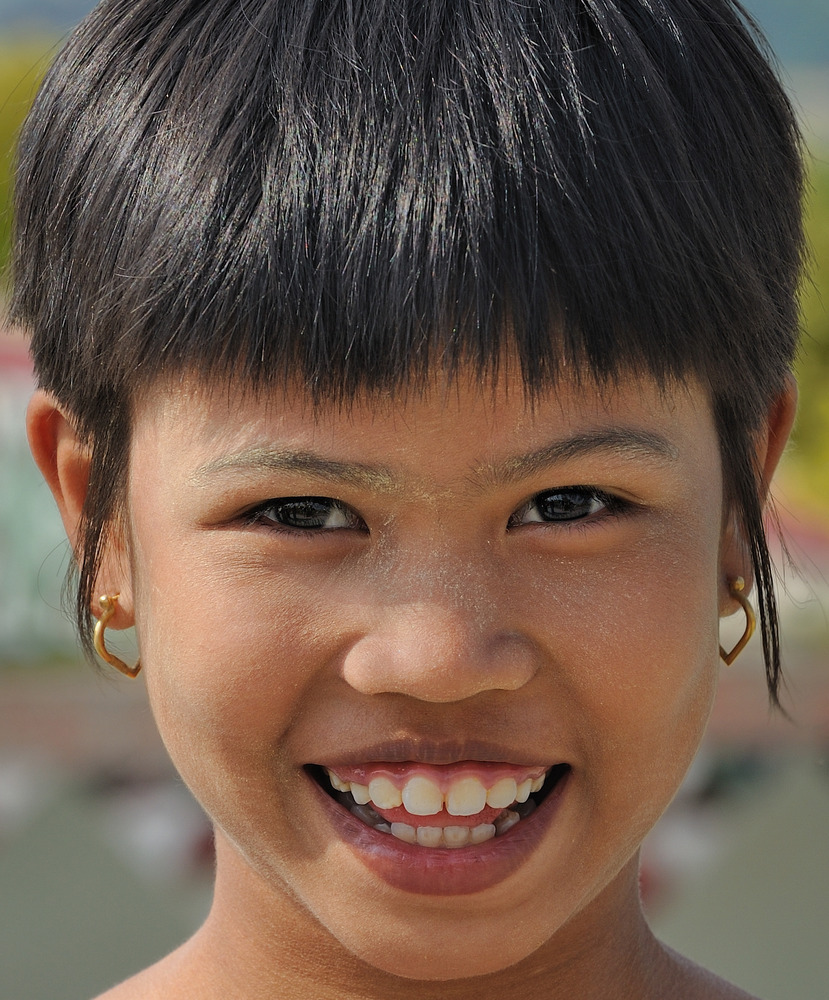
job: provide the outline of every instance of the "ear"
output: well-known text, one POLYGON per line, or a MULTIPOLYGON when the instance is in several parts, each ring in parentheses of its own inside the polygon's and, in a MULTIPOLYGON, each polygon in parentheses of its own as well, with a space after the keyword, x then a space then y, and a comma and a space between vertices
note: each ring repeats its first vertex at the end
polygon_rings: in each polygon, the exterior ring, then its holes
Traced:
POLYGON ((757 467, 762 469, 762 478, 763 500, 767 497, 771 481, 792 431, 796 415, 798 395, 797 384, 793 376, 787 375, 783 390, 772 403, 761 438, 758 442, 757 467))
MULTIPOLYGON (((767 417, 755 438, 755 464, 760 473, 761 500, 764 505, 768 497, 771 482, 787 443, 795 420, 798 394, 797 385, 793 377, 789 374, 780 393, 773 401, 768 410, 767 417)), ((721 558, 723 581, 721 589, 721 614, 731 614, 740 607, 728 594, 728 582, 741 575, 746 581, 746 591, 752 587, 753 571, 744 540, 740 538, 732 519, 726 531, 721 558)))
MULTIPOLYGON (((37 390, 30 401, 27 413, 27 434, 32 455, 55 499, 63 524, 77 561, 81 560, 83 512, 88 490, 91 461, 91 447, 81 439, 71 417, 52 395, 42 390, 37 390)), ((96 584, 101 593, 121 593, 117 611, 109 627, 126 628, 132 625, 132 600, 122 551, 106 554, 96 584)), ((97 617, 101 612, 97 604, 92 610, 97 617)))

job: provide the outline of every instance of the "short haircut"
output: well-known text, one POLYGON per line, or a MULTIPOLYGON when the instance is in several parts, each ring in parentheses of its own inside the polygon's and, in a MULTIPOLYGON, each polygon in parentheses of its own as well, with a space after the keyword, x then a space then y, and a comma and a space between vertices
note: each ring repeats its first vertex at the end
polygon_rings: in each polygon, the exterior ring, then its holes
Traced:
POLYGON ((530 394, 554 384, 564 365, 601 384, 632 371, 666 384, 696 377, 710 394, 720 442, 729 507, 748 541, 757 582, 768 684, 776 703, 780 678, 776 604, 751 439, 792 365, 797 339, 797 291, 804 254, 801 209, 803 162, 797 123, 756 28, 740 4, 725 0, 104 0, 75 31, 47 76, 23 131, 19 153, 13 318, 30 328, 37 376, 71 413, 94 451, 76 606, 82 636, 88 636, 95 575, 124 491, 132 405, 142 389, 166 373, 188 372, 209 380, 233 377, 257 387, 302 380, 318 401, 422 384, 437 368, 453 376, 462 366, 492 377, 505 357, 515 359, 530 394))

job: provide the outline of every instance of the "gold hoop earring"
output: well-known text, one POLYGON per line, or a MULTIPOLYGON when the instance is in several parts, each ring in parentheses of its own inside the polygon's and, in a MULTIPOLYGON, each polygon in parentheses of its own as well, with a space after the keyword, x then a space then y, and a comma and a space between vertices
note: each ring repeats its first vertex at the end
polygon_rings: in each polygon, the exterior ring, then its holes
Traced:
POLYGON ((736 577, 729 585, 729 591, 731 595, 741 606, 746 617, 746 625, 742 636, 730 651, 726 652, 720 644, 719 650, 720 656, 726 665, 730 666, 736 659, 748 643, 754 632, 756 624, 755 612, 750 602, 744 593, 745 583, 743 577, 736 577))
POLYGON ((107 650, 104 639, 104 634, 108 623, 116 610, 120 594, 104 595, 99 598, 99 602, 101 609, 101 614, 96 624, 93 635, 93 642, 95 650, 103 660, 130 678, 136 678, 142 668, 139 660, 134 667, 128 666, 124 661, 107 650))

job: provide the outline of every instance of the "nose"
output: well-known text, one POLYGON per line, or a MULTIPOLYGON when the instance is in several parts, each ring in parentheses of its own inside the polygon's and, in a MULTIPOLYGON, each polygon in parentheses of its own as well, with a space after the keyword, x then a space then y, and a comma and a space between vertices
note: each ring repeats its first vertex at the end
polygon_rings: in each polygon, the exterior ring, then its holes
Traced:
POLYGON ((398 600, 385 605, 373 627, 365 631, 347 651, 341 666, 344 678, 351 687, 363 694, 395 693, 434 703, 456 702, 489 691, 516 691, 528 683, 538 670, 539 653, 531 639, 502 621, 498 613, 475 606, 478 602, 452 600, 432 594, 429 599, 403 602, 398 600))

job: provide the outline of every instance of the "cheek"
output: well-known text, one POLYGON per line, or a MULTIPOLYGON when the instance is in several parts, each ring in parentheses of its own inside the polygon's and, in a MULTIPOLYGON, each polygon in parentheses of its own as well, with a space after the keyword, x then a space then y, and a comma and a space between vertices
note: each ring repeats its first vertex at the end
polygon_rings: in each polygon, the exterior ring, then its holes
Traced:
POLYGON ((204 563, 195 551, 146 548, 137 562, 136 621, 150 698, 161 735, 175 763, 188 778, 193 765, 207 773, 209 761, 221 765, 214 770, 217 780, 223 768, 238 770, 243 757, 258 761, 273 758, 307 699, 310 681, 327 661, 325 616, 315 611, 314 594, 294 578, 289 582, 271 578, 264 587, 262 574, 252 571, 223 572, 221 558, 204 563), (181 582, 189 579, 197 582, 197 589, 186 591, 181 582), (171 593, 180 595, 181 600, 170 599, 171 593))
POLYGON ((708 719, 718 676, 717 619, 718 525, 712 520, 670 525, 613 559, 562 566, 533 589, 539 621, 545 623, 538 640, 546 642, 553 668, 556 695, 571 708, 577 730, 584 735, 583 753, 598 764, 593 773, 613 775, 623 798, 661 785, 660 795, 672 794, 694 755, 708 719))

